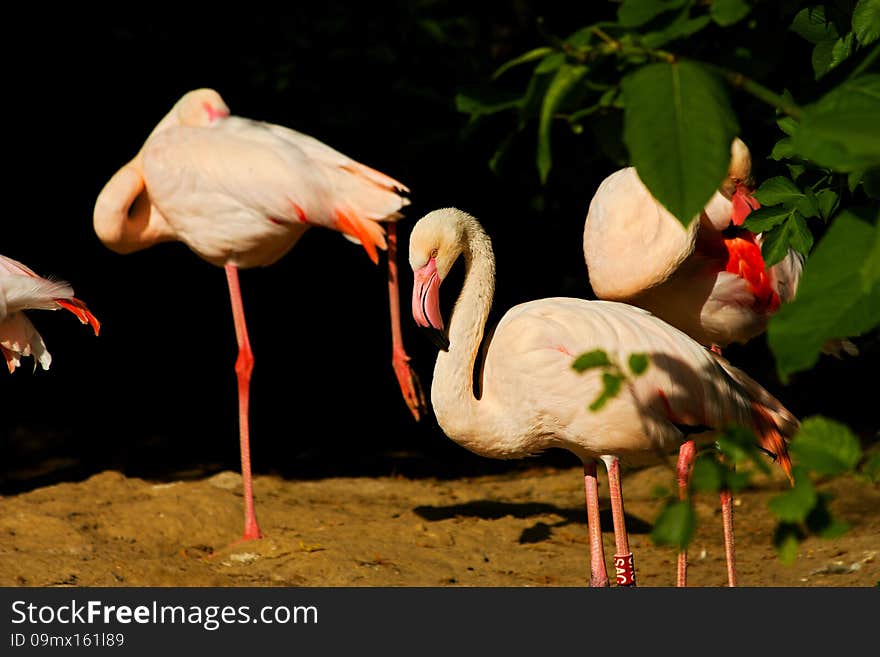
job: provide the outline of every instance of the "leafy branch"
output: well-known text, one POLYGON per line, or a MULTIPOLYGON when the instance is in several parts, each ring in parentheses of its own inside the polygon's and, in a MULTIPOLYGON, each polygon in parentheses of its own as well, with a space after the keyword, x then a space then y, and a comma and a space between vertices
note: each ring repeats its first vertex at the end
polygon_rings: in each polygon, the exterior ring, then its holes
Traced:
POLYGON ((618 363, 614 361, 602 350, 594 350, 582 354, 576 358, 572 364, 572 368, 579 373, 601 368, 603 388, 594 401, 589 405, 589 409, 594 412, 601 410, 607 402, 617 396, 625 382, 631 378, 643 375, 649 366, 649 358, 646 354, 636 353, 630 354, 628 358, 628 373, 618 363))

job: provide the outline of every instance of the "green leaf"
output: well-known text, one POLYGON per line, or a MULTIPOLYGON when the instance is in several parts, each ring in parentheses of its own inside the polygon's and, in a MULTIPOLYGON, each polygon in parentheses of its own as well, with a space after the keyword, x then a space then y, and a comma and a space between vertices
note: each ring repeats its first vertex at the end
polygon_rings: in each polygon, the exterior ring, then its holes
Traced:
POLYGON ((769 207, 762 207, 757 210, 752 211, 746 218, 742 226, 755 234, 763 233, 771 229, 784 222, 794 211, 782 206, 771 206, 769 207))
POLYGON ((818 498, 816 491, 803 468, 795 467, 793 471, 795 476, 795 485, 789 490, 779 495, 772 497, 768 503, 769 508, 782 522, 791 523, 799 523, 804 521, 817 502, 818 498))
POLYGON ((848 523, 834 517, 831 513, 828 504, 831 500, 831 496, 825 493, 819 493, 817 499, 817 503, 808 515, 806 519, 806 525, 810 532, 826 539, 837 538, 847 532, 849 528, 848 523))
POLYGON ((545 183, 549 174, 552 162, 551 153, 551 127, 556 111, 565 99, 567 95, 585 75, 588 70, 587 66, 563 64, 557 71, 547 90, 541 109, 538 136, 537 161, 541 182, 545 183))
POLYGON ((793 141, 789 138, 781 138, 774 146, 771 153, 771 158, 777 161, 796 157, 797 154, 793 146, 793 141))
POLYGON ((880 216, 878 216, 874 226, 874 234, 873 243, 868 252, 860 271, 862 283, 862 291, 867 294, 880 283, 880 216))
POLYGON ((880 111, 880 75, 870 74, 846 80, 804 111, 800 127, 792 138, 795 150, 803 157, 813 161, 817 164, 841 172, 848 172, 880 165, 880 131, 876 128, 880 111))
POLYGON ((707 26, 711 21, 710 16, 701 16, 694 18, 689 18, 687 10, 680 14, 674 21, 664 28, 660 30, 646 34, 641 39, 642 45, 650 49, 655 49, 661 47, 674 40, 688 37, 701 30, 707 26))
POLYGON ((824 221, 828 221, 832 217, 838 206, 839 195, 833 190, 826 188, 817 192, 815 197, 817 206, 819 211, 819 215, 824 221))
POLYGON ((728 468, 725 472, 725 481, 724 488, 725 488, 733 492, 738 492, 748 487, 751 482, 751 477, 750 473, 745 471, 739 472, 728 468))
POLYGON ((790 374, 812 367, 818 359, 821 348, 828 338, 856 336, 880 324, 880 284, 876 283, 865 291, 860 270, 874 246, 876 238, 876 227, 851 211, 845 211, 836 217, 806 264, 795 299, 782 307, 769 321, 768 340, 776 359, 777 369, 784 383, 790 374))
POLYGON ((857 40, 862 46, 866 46, 880 38, 880 0, 860 0, 853 11, 852 20, 852 28, 857 40))
POLYGON ((796 15, 789 29, 793 31, 811 43, 816 44, 823 42, 836 40, 839 36, 838 30, 833 23, 826 19, 824 6, 804 8, 796 15))
POLYGON ((519 131, 513 131, 502 141, 490 159, 489 164, 490 170, 497 175, 499 175, 502 167, 519 134, 519 131))
POLYGON ((852 32, 838 38, 821 42, 815 46, 812 56, 812 61, 815 79, 819 80, 830 71, 835 68, 851 56, 853 47, 854 37, 852 32))
POLYGON ((769 179, 764 182, 754 194, 755 198, 764 206, 772 206, 780 204, 786 204, 790 206, 800 200, 804 195, 801 191, 789 178, 778 176, 769 179))
POLYGON ((801 216, 805 218, 812 218, 819 217, 819 209, 815 194, 814 195, 809 188, 805 190, 805 195, 801 200, 794 204, 794 207, 801 216))
POLYGON ((696 523, 696 515, 691 504, 685 501, 678 501, 667 505, 663 510, 655 522, 651 535, 653 542, 658 545, 669 545, 684 548, 690 543, 696 523))
POLYGON ((594 350, 582 354, 576 358, 572 365, 573 369, 579 372, 598 367, 604 367, 612 365, 605 351, 601 350, 594 350))
POLYGON ((849 33, 844 36, 840 37, 832 46, 830 66, 828 70, 832 70, 849 58, 852 52, 853 48, 854 37, 852 33, 849 33))
POLYGON ((790 450, 797 459, 797 463, 820 475, 836 475, 852 470, 861 458, 862 451, 858 439, 847 426, 839 422, 820 416, 813 416, 803 421, 800 429, 790 446, 790 450))
POLYGON ((767 463, 766 455, 757 448, 758 442, 754 432, 750 429, 740 426, 735 425, 726 427, 716 440, 716 445, 720 452, 734 463, 739 464, 751 460, 758 469, 764 473, 769 473, 770 469, 767 463))
POLYGON ((786 163, 786 168, 788 169, 790 177, 795 181, 799 179, 801 175, 805 172, 807 166, 800 164, 796 164, 786 163))
POLYGON ((690 481, 690 485, 694 490, 706 492, 717 492, 721 490, 725 479, 723 466, 717 461, 714 454, 705 453, 698 456, 694 465, 690 481))
POLYGON ((646 354, 634 353, 629 356, 629 367, 635 376, 641 376, 647 369, 649 362, 649 358, 646 354))
POLYGON ((720 26, 725 27, 736 23, 744 18, 750 12, 750 8, 748 4, 742 0, 715 0, 710 7, 710 14, 713 20, 720 26))
POLYGON ((565 62, 566 57, 564 53, 560 52, 553 52, 553 53, 545 57, 537 66, 534 71, 534 75, 542 75, 552 73, 562 66, 565 62))
POLYGON ((622 27, 630 28, 641 26, 654 18, 660 14, 670 10, 679 8, 686 4, 686 0, 624 0, 617 12, 618 20, 622 27))
POLYGON ((553 48, 549 47, 539 47, 522 54, 499 67, 492 76, 492 79, 496 79, 504 73, 514 67, 540 59, 554 52, 553 48))
POLYGON ((618 374, 614 374, 609 372, 604 372, 602 377, 604 389, 589 407, 591 411, 599 411, 608 401, 616 396, 620 390, 624 377, 618 374))
POLYGON ((777 120, 777 125, 785 134, 790 136, 793 135, 798 125, 796 121, 791 117, 787 116, 777 120))
POLYGON ((549 75, 533 75, 529 81, 527 89, 520 106, 520 119, 518 123, 518 129, 523 130, 527 124, 528 120, 538 115, 547 89, 551 78, 549 75))
POLYGON ((835 40, 827 40, 819 43, 813 48, 811 60, 815 79, 819 80, 833 67, 835 40))
POLYGON ((520 97, 492 90, 482 90, 478 92, 458 93, 455 98, 456 108, 459 112, 469 114, 473 116, 488 115, 518 107, 522 101, 520 97))
POLYGON ((862 186, 867 196, 875 200, 880 200, 880 166, 876 166, 865 171, 862 180, 862 186))
POLYGON ((761 248, 766 267, 771 267, 785 258, 791 247, 802 254, 807 255, 812 247, 813 238, 804 218, 796 210, 792 210, 786 218, 784 222, 772 230, 763 234, 761 248))
POLYGON ((738 130, 738 123, 729 103, 725 89, 716 78, 698 63, 686 61, 645 65, 623 78, 622 87, 625 105, 624 114, 624 140, 641 179, 656 198, 686 226, 698 214, 727 174, 730 158, 730 145, 738 130))
POLYGON ((790 565, 794 563, 796 559, 801 539, 803 535, 798 526, 790 523, 782 523, 775 529, 773 542, 780 560, 786 565, 790 565))
POLYGON ((786 221, 785 226, 791 248, 804 255, 808 255, 813 245, 813 237, 804 217, 797 213, 793 213, 795 214, 786 221))

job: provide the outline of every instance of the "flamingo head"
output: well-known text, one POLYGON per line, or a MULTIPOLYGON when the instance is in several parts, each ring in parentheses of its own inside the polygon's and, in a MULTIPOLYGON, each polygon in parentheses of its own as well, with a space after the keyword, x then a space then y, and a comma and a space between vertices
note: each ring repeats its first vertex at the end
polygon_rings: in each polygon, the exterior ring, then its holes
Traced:
POLYGON ((726 198, 732 198, 735 192, 741 187, 752 189, 754 182, 751 172, 752 166, 750 151, 744 142, 736 136, 731 144, 731 159, 727 178, 721 186, 721 190, 726 198))
POLYGON ((430 213, 417 222, 410 236, 409 261, 414 274, 414 281, 412 303, 412 312, 416 324, 428 330, 429 336, 442 350, 448 350, 449 342, 444 330, 444 325, 439 302, 439 291, 440 285, 461 253, 464 240, 464 223, 456 221, 449 221, 448 214, 453 210, 440 210, 430 213))
POLYGON ((175 104, 174 111, 180 125, 197 127, 209 125, 218 119, 228 116, 231 112, 219 93, 211 89, 203 88, 188 92, 175 104))

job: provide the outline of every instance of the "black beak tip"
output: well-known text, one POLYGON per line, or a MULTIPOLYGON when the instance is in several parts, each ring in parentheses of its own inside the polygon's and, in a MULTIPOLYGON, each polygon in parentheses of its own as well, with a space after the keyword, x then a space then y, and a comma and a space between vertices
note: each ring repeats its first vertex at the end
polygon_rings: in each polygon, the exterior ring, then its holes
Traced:
POLYGON ((448 351, 449 347, 449 341, 444 331, 431 327, 423 327, 423 330, 434 345, 443 351, 448 351))

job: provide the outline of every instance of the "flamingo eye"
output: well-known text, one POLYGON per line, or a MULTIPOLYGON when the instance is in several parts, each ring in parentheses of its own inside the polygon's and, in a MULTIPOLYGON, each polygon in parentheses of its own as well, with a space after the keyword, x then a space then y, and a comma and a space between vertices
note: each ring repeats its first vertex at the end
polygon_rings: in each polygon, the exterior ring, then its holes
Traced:
POLYGON ((432 250, 430 256, 431 259, 435 259, 437 257, 438 253, 438 249, 436 248, 432 250))

